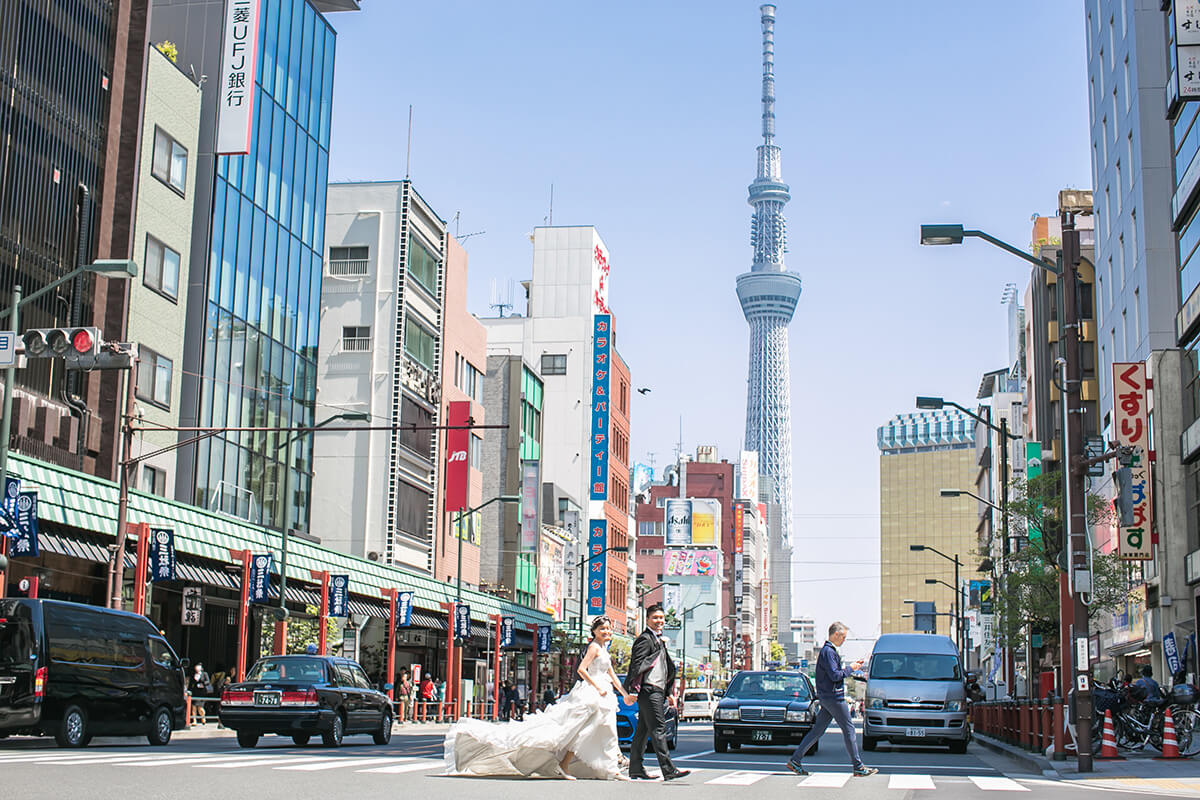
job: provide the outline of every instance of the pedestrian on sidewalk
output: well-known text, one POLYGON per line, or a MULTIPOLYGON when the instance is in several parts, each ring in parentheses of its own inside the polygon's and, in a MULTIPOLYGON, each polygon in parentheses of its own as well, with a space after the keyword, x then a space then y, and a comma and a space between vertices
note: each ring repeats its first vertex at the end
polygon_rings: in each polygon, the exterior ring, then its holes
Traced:
POLYGON ((412 707, 411 703, 413 687, 408 668, 401 668, 399 675, 399 681, 394 696, 398 704, 399 720, 402 724, 409 717, 409 713, 412 707))
POLYGON ((206 724, 205 698, 210 697, 212 692, 211 679, 201 663, 197 662, 194 666, 194 670, 189 679, 188 689, 193 699, 191 706, 192 715, 191 724, 206 724))
POLYGON ((865 766, 859 754, 856 731, 845 698, 844 679, 862 669, 862 661, 857 661, 845 668, 837 649, 845 642, 849 627, 838 621, 830 625, 828 632, 829 638, 824 644, 817 659, 816 672, 816 685, 817 699, 820 707, 813 725, 787 763, 787 767, 796 774, 806 776, 810 774, 803 766, 803 757, 824 733, 831 721, 836 721, 841 729, 846 750, 851 762, 854 776, 867 776, 877 773, 877 769, 865 766))
POLYGON ((1142 695, 1142 701, 1156 701, 1162 699, 1163 695, 1160 685, 1154 680, 1152 667, 1148 664, 1143 664, 1140 669, 1140 676, 1132 685, 1139 690, 1142 695))

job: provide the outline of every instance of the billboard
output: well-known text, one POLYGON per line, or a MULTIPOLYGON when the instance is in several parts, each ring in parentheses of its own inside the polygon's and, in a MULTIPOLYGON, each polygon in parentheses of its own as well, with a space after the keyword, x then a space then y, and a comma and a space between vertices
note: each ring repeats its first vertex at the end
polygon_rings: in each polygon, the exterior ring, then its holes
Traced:
POLYGON ((527 553, 537 550, 540 536, 540 462, 535 460, 524 460, 522 464, 522 490, 520 507, 521 521, 521 529, 520 550, 527 553))
POLYGON ((639 495, 646 491, 654 479, 654 468, 643 463, 636 463, 631 469, 631 492, 635 495, 639 495))
POLYGON ((1152 491, 1149 466, 1150 436, 1147 400, 1148 381, 1144 362, 1113 363, 1113 431, 1118 445, 1134 448, 1130 465, 1130 485, 1133 502, 1133 525, 1119 527, 1119 557, 1125 560, 1147 560, 1152 558, 1152 491))
POLYGON ((541 541, 540 556, 538 572, 538 607, 558 620, 563 619, 563 597, 565 566, 565 546, 551 536, 543 535, 541 541))
POLYGON ((759 463, 757 451, 742 451, 740 457, 740 471, 741 479, 739 497, 757 503, 759 495, 759 463))
POLYGON ((453 401, 448 404, 447 418, 444 508, 447 513, 460 512, 468 507, 469 445, 471 433, 467 426, 471 417, 471 401, 453 401))
POLYGON ((698 576, 703 577, 714 576, 718 574, 720 562, 720 550, 705 550, 679 549, 664 551, 663 577, 690 576, 698 576))
POLYGON ((607 546, 607 520, 595 519, 589 522, 588 556, 589 560, 585 566, 587 578, 587 613, 595 615, 603 614, 606 602, 606 587, 607 575, 605 550, 607 546))
POLYGON ((734 552, 739 554, 743 552, 744 538, 744 505, 741 503, 735 503, 733 507, 734 509, 734 520, 733 524, 734 540, 734 552))
POLYGON ((692 499, 692 515, 691 538, 689 544, 699 547, 719 546, 718 532, 721 526, 721 503, 715 499, 692 499))
POLYGON ((665 532, 664 544, 668 547, 689 547, 692 543, 692 504, 691 500, 667 499, 665 505, 665 532))
POLYGON ((218 89, 219 97, 219 110, 215 152, 219 154, 246 154, 250 152, 251 132, 254 108, 260 0, 227 0, 225 11, 224 30, 218 89))
POLYGON ((665 629, 679 630, 681 626, 683 608, 682 601, 682 586, 678 584, 667 584, 662 587, 662 602, 666 618, 665 629))
POLYGON ((592 289, 593 310, 598 313, 609 314, 608 297, 609 289, 610 267, 607 253, 603 245, 597 242, 593 250, 592 289))
POLYGON ((609 428, 610 417, 609 406, 611 339, 611 315, 604 313, 594 314, 593 326, 592 413, 589 442, 590 451, 590 499, 600 501, 607 499, 608 478, 609 428))

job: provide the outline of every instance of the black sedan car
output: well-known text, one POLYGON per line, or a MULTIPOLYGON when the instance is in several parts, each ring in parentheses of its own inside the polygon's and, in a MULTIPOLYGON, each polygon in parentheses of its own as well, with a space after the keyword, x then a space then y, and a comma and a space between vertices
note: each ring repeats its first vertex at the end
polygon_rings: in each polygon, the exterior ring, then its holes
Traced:
POLYGON ((260 660, 251 668, 244 681, 230 685, 222 692, 219 713, 221 724, 236 731, 239 746, 253 748, 262 735, 270 733, 291 737, 296 745, 306 745, 314 734, 320 734, 325 747, 338 747, 347 734, 371 734, 377 744, 387 744, 391 738, 393 718, 390 703, 386 695, 372 688, 366 674, 357 663, 349 659, 307 655, 269 657, 260 660))
MULTIPOLYGON (((814 691, 807 675, 797 672, 771 671, 744 671, 736 674, 729 684, 715 711, 713 721, 714 749, 718 754, 747 745, 781 747, 798 745, 810 729, 817 710, 814 691)), ((809 753, 817 752, 815 743, 809 753)))

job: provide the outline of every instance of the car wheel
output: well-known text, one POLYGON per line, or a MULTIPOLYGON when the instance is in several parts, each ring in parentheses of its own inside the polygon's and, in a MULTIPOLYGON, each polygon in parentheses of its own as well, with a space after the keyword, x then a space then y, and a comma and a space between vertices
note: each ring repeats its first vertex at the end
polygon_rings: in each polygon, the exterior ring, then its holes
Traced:
POLYGON ((863 736, 863 750, 873 752, 876 750, 879 741, 877 737, 863 736))
POLYGON ((384 712, 381 722, 380 728, 374 735, 374 742, 378 745, 387 745, 390 741, 392 734, 392 718, 389 713, 384 712))
POLYGON ((173 727, 171 713, 167 708, 163 707, 158 709, 153 718, 151 730, 147 733, 147 740, 151 746, 164 746, 170 743, 173 727))
POLYGON ((950 742, 949 745, 950 752, 956 754, 964 754, 967 750, 968 741, 964 738, 963 740, 950 742))
POLYGON ((71 703, 64 711, 62 721, 56 735, 56 740, 59 746, 76 748, 86 746, 91 739, 88 729, 88 723, 87 714, 81 706, 71 703))
POLYGON ((717 753, 726 753, 728 749, 728 743, 724 740, 720 738, 714 737, 714 751, 717 753))
POLYGON ((340 713, 335 715, 332 723, 330 729, 322 734, 322 738, 324 746, 334 748, 341 746, 344 737, 345 727, 344 721, 340 713))
POLYGON ((291 738, 296 745, 301 747, 306 746, 309 742, 312 735, 305 733, 303 734, 293 734, 291 738))
POLYGON ((239 730, 237 733, 237 741, 240 747, 247 748, 254 748, 258 742, 260 737, 259 733, 251 731, 243 731, 239 730))

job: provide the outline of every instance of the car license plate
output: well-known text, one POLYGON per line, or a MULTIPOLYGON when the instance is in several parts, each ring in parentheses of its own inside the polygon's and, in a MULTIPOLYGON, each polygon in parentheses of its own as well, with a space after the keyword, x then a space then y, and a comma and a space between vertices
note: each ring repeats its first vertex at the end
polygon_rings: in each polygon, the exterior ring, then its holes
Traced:
POLYGON ((771 741, 772 737, 772 732, 768 730, 754 730, 752 733, 752 741, 771 741))
POLYGON ((278 692, 254 692, 254 701, 255 705, 270 706, 281 706, 281 694, 278 692))
POLYGON ((914 727, 906 728, 906 737, 913 738, 922 738, 926 736, 926 728, 914 727))

